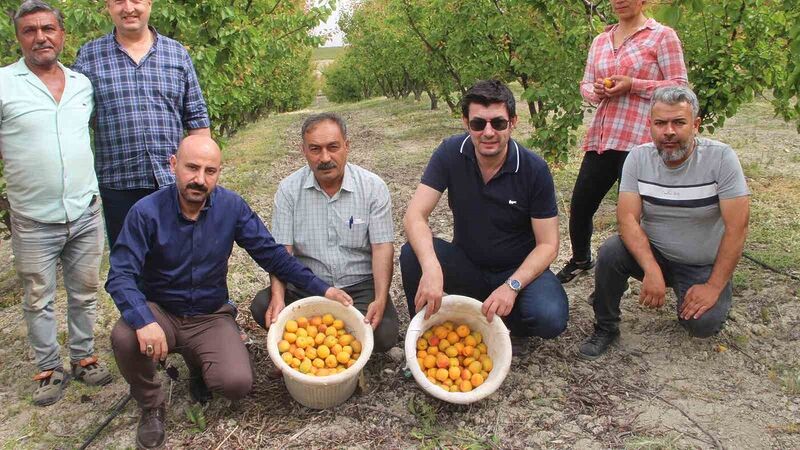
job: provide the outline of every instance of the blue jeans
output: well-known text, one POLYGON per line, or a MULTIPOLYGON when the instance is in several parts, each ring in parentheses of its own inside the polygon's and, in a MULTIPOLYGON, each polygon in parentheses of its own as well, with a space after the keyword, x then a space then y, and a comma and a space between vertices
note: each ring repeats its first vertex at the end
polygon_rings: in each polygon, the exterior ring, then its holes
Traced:
MULTIPOLYGON (((555 338, 565 330, 568 322, 569 312, 567 295, 562 286, 553 273, 548 268, 532 282, 520 291, 510 314, 503 319, 513 336, 536 336, 548 339, 555 338)), ((498 287, 502 285, 514 272, 516 268, 500 272, 494 272, 483 269, 474 264, 460 248, 453 244, 434 237, 433 242, 435 252, 442 268, 444 280, 444 291, 448 294, 464 295, 483 301, 498 287)), ((409 312, 412 319, 416 313, 414 302, 422 272, 419 262, 410 244, 406 243, 401 249, 400 260, 403 287, 406 295, 409 312)))
MULTIPOLYGON (((645 273, 627 249, 619 236, 615 235, 607 239, 599 249, 595 273, 595 289, 593 305, 597 328, 609 332, 617 332, 620 320, 620 303, 622 295, 627 288, 627 281, 630 276, 641 280, 645 273)), ((705 283, 710 276, 714 265, 689 265, 667 260, 656 248, 650 247, 661 270, 667 286, 672 287, 677 298, 677 312, 679 312, 686 293, 691 286, 705 283)), ((679 318, 680 323, 694 337, 710 337, 721 330, 728 316, 732 301, 732 286, 730 280, 724 288, 715 305, 698 319, 683 320, 679 318)))
POLYGON ((56 290, 57 264, 60 259, 62 267, 64 284, 67 294, 67 318, 69 337, 70 358, 73 363, 92 355, 94 351, 94 337, 93 330, 96 314, 96 295, 99 285, 99 270, 104 244, 104 230, 100 210, 100 201, 94 201, 78 219, 64 224, 53 224, 41 223, 12 213, 12 248, 15 258, 15 268, 22 281, 24 292, 22 307, 28 331, 28 337, 34 351, 36 363, 40 371, 48 370, 62 366, 57 339, 57 328, 53 306, 56 290))
POLYGON ((100 192, 103 204, 103 212, 109 245, 109 249, 112 249, 121 230, 128 212, 135 203, 142 198, 152 193, 157 191, 157 189, 144 189, 118 190, 100 187, 100 192))

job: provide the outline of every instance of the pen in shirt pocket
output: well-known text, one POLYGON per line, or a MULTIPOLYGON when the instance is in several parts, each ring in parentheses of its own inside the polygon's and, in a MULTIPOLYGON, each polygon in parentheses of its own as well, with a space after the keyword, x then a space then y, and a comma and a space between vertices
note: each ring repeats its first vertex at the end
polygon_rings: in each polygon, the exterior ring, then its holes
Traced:
POLYGON ((353 224, 354 220, 353 216, 352 215, 349 219, 349 228, 352 229, 353 224))

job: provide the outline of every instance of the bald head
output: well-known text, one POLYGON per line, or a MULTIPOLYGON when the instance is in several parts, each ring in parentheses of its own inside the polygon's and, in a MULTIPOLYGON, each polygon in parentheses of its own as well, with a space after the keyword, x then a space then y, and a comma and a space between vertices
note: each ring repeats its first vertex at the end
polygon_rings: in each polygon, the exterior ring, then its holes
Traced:
POLYGON ((200 135, 190 135, 183 139, 175 155, 170 158, 170 165, 175 174, 176 182, 182 202, 186 204, 202 206, 216 186, 221 168, 221 151, 216 142, 211 137, 200 135))

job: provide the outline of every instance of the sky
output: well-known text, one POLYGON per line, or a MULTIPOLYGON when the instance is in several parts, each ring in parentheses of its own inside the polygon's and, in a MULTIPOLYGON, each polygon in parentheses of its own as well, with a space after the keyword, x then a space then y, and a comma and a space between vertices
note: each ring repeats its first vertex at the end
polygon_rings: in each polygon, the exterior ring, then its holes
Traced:
POLYGON ((336 9, 328 19, 326 23, 321 25, 314 30, 317 33, 331 33, 331 37, 324 45, 324 47, 334 47, 343 45, 343 35, 337 24, 340 15, 340 11, 345 10, 353 3, 353 0, 338 0, 336 9))

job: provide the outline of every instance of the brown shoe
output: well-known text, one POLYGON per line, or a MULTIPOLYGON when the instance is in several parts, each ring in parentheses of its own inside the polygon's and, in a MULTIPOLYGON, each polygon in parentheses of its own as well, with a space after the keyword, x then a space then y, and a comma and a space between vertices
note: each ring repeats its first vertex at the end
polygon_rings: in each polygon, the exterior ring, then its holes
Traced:
POLYGON ((157 449, 162 448, 166 440, 165 427, 165 418, 166 412, 165 407, 162 405, 155 408, 143 408, 137 430, 136 438, 137 448, 142 449, 157 449))

